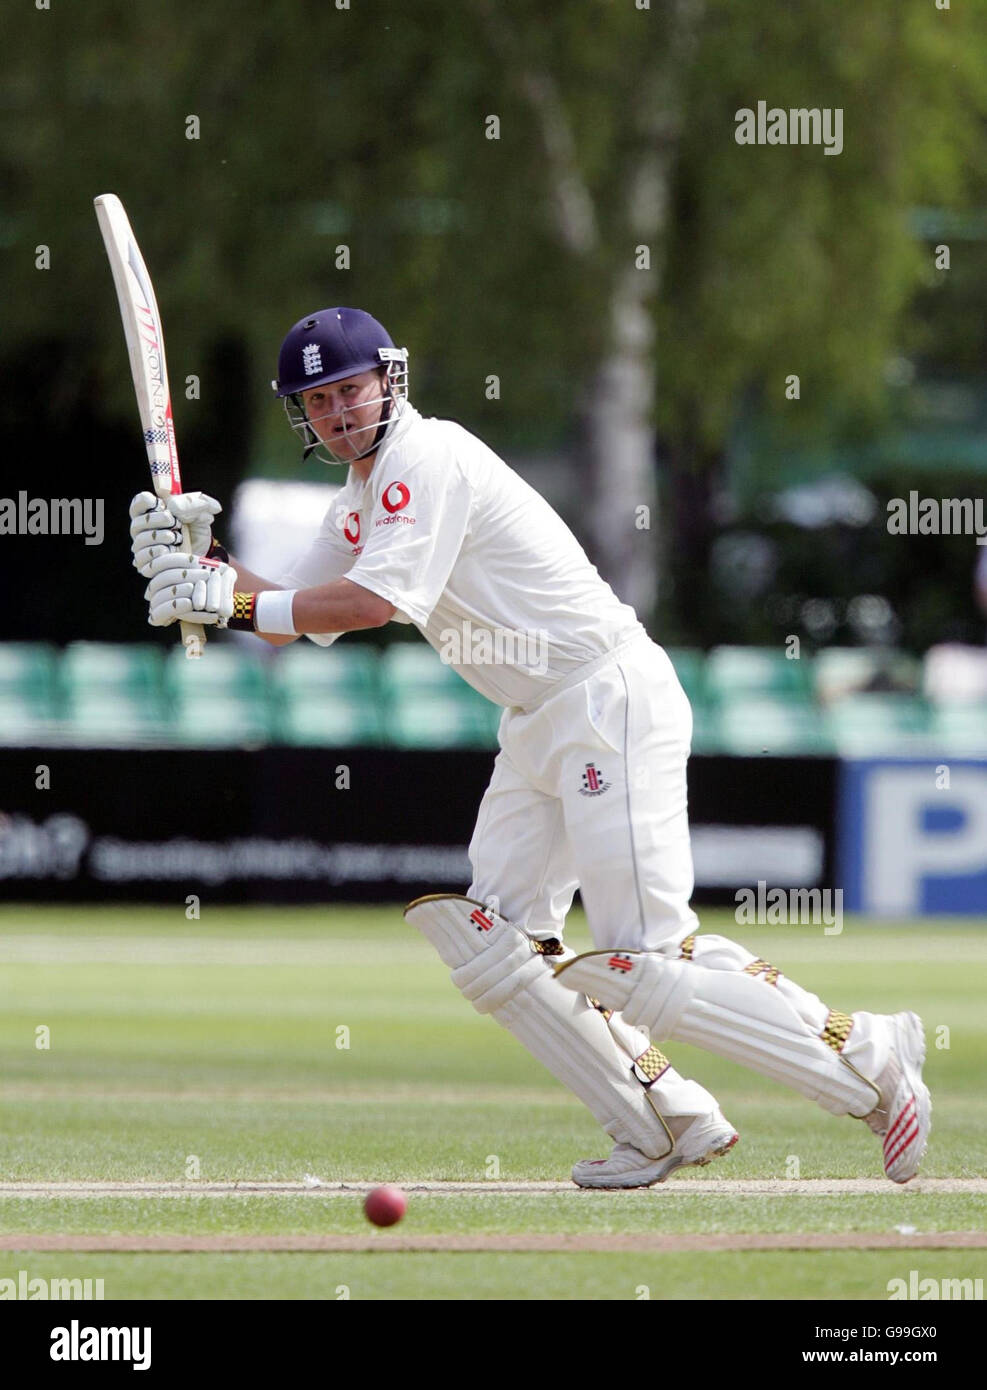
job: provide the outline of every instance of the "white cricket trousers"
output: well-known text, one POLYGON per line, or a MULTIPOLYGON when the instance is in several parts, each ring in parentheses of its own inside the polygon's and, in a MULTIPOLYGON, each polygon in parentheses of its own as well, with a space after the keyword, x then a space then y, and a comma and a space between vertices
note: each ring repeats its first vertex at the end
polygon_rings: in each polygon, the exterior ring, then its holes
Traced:
POLYGON ((474 877, 469 896, 482 900, 496 899, 499 912, 537 937, 560 936, 578 886, 596 949, 644 949, 677 956, 680 943, 697 929, 698 921, 689 904, 694 885, 687 813, 686 767, 692 732, 692 712, 666 652, 640 633, 591 668, 587 678, 549 696, 531 710, 506 709, 499 730, 500 749, 469 848, 474 877))
MULTIPOLYGON (((486 902, 493 898, 499 911, 535 936, 560 936, 578 885, 597 950, 645 950, 678 959, 682 942, 699 928, 690 904, 694 878, 687 815, 686 767, 692 731, 691 710, 666 653, 643 634, 617 649, 608 660, 593 664, 584 680, 549 696, 533 710, 506 710, 499 731, 501 747, 469 850, 474 874, 470 896, 486 902)), ((881 1075, 889 1054, 888 1026, 881 1016, 857 1012, 838 1052, 853 1066, 843 1067, 825 1034, 834 1013, 817 997, 776 972, 775 988, 750 974, 752 966, 768 966, 740 945, 720 936, 700 936, 690 951, 700 1027, 686 1039, 787 1083, 835 1114, 865 1115, 873 1108, 877 1091, 865 1078, 881 1075), (721 1016, 724 973, 743 981, 743 995, 732 1022, 717 1031, 706 1023, 721 1016), (766 1067, 761 1040, 767 1003, 785 1015, 776 1029, 775 1059, 766 1067)), ((660 1104, 684 1080, 670 1068, 651 1092, 660 1104)))

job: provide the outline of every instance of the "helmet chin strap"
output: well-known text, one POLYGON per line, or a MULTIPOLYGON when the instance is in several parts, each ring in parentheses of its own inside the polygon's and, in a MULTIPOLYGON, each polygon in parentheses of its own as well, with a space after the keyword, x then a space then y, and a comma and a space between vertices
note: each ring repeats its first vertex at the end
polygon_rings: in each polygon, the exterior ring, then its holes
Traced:
POLYGON ((371 448, 361 458, 366 457, 380 447, 389 424, 391 420, 392 408, 394 400, 389 379, 385 379, 386 395, 382 407, 380 420, 371 448))

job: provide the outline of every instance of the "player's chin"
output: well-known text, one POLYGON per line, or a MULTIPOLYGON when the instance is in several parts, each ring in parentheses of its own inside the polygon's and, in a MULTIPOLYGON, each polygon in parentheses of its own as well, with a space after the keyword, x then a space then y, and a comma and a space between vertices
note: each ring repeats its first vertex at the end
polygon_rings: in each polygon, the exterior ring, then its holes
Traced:
POLYGON ((356 446, 356 433, 351 430, 333 430, 328 436, 324 436, 324 442, 332 453, 351 455, 359 451, 356 446))
POLYGON ((353 448, 350 439, 341 434, 319 432, 319 442, 326 455, 334 462, 350 462, 358 451, 353 448))
POLYGON ((342 462, 350 462, 363 455, 373 434, 373 426, 359 429, 352 429, 344 433, 334 434, 324 441, 330 454, 334 455, 342 462))
POLYGON ((359 452, 349 440, 342 440, 337 437, 330 440, 324 441, 327 453, 336 463, 350 463, 355 459, 359 452))

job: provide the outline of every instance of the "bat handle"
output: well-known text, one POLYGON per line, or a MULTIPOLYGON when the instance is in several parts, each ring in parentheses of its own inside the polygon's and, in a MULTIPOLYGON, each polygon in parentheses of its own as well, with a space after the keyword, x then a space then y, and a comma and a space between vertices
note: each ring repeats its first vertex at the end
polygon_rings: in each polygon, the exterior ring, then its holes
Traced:
MULTIPOLYGON (((180 624, 182 641, 187 659, 197 660, 202 657, 202 652, 207 640, 204 627, 200 625, 183 622, 180 624)), ((190 548, 190 538, 188 526, 182 526, 183 543, 188 551, 190 548)))
POLYGON ((184 645, 186 658, 196 660, 201 657, 203 648, 207 640, 204 628, 200 625, 182 622, 180 626, 183 645, 184 645))

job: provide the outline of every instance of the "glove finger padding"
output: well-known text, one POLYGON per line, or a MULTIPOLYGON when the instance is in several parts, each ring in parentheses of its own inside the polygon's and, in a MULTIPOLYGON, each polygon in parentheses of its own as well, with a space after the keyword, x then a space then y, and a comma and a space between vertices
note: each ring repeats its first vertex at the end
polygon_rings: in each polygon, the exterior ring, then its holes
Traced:
POLYGON ((164 500, 145 492, 133 501, 131 515, 130 532, 132 536, 137 534, 142 530, 158 526, 176 527, 179 525, 168 505, 164 500), (141 510, 132 510, 141 500, 141 510), (150 505, 144 505, 149 499, 150 505))
POLYGON ((135 518, 155 509, 161 504, 159 499, 153 492, 143 491, 135 495, 130 504, 129 511, 130 518, 135 518))
POLYGON ((168 552, 152 561, 149 567, 152 573, 145 595, 150 605, 149 620, 150 625, 168 625, 178 618, 202 624, 225 626, 233 610, 233 594, 237 575, 233 566, 220 562, 203 562, 198 557, 168 552))
POLYGON ((205 555, 209 550, 213 539, 211 530, 213 519, 222 509, 221 504, 214 498, 202 492, 191 492, 172 495, 168 500, 168 505, 177 522, 187 533, 187 547, 198 555, 205 555))
POLYGON ((214 517, 223 509, 219 501, 201 492, 173 494, 165 500, 150 492, 141 492, 134 497, 130 505, 132 549, 134 566, 147 578, 151 575, 151 562, 160 556, 163 547, 201 556, 208 552, 212 543, 211 525, 214 517))
POLYGON ((131 524, 130 533, 135 550, 138 538, 148 536, 164 539, 169 536, 179 543, 181 538, 181 527, 168 509, 159 509, 134 519, 131 524))
POLYGON ((199 523, 210 524, 212 520, 222 509, 221 502, 200 491, 175 494, 169 498, 169 508, 181 524, 192 525, 199 523))
MULTIPOLYGON (((139 549, 135 549, 133 560, 133 565, 145 578, 149 576, 151 562, 163 554, 173 553, 174 545, 161 540, 153 542, 149 541, 139 549)), ((172 533, 164 532, 148 533, 160 537, 165 537, 172 533)))
POLYGON ((166 626, 180 618, 185 618, 193 609, 192 596, 195 586, 190 583, 178 585, 154 596, 150 599, 148 622, 154 626, 166 626))
POLYGON ((131 501, 130 512, 132 519, 130 527, 133 566, 145 577, 149 577, 151 561, 168 550, 175 550, 182 546, 182 535, 179 523, 163 501, 150 492, 142 492, 131 501))
POLYGON ((208 577, 206 583, 205 610, 216 612, 218 620, 225 622, 233 613, 233 595, 236 578, 236 572, 228 563, 214 569, 208 577))
POLYGON ((165 573, 172 571, 188 571, 204 568, 202 559, 198 556, 183 550, 169 550, 150 561, 148 577, 151 581, 165 573))

